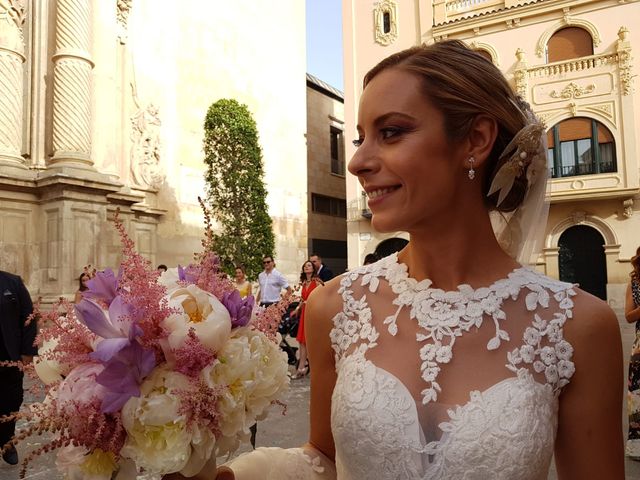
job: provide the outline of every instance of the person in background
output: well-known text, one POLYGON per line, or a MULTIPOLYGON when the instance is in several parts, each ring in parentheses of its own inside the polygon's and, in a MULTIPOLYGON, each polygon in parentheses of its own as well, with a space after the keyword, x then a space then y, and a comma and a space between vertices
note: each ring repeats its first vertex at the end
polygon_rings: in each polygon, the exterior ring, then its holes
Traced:
POLYGON ((628 323, 635 323, 635 340, 632 348, 628 376, 628 408, 629 422, 628 435, 625 452, 628 457, 640 461, 640 246, 631 260, 633 269, 630 275, 631 279, 627 287, 625 303, 625 317, 628 323))
POLYGON ((324 282, 331 280, 334 276, 333 272, 327 267, 323 264, 322 259, 319 255, 314 253, 309 258, 309 259, 316 269, 318 277, 324 282))
MULTIPOLYGON (((34 355, 37 355, 37 348, 34 343, 37 332, 37 325, 35 319, 27 322, 28 317, 32 314, 33 308, 30 296, 21 278, 8 272, 0 271, 0 362, 5 361, 31 363, 34 355)), ((18 411, 23 401, 23 373, 17 366, 0 366, 0 416, 9 414, 18 411)), ((10 422, 0 422, 0 450, 12 438, 15 432, 15 421, 10 422)), ((11 465, 16 465, 19 460, 17 450, 12 446, 3 451, 2 457, 5 462, 11 465)))
POLYGON ((81 293, 88 289, 87 282, 93 278, 97 274, 97 269, 90 264, 83 267, 83 271, 78 278, 78 289, 75 294, 74 303, 79 303, 83 297, 81 293))
POLYGON ((87 283, 92 277, 84 270, 80 275, 78 279, 78 290, 75 292, 74 303, 77 304, 82 300, 83 296, 82 292, 88 290, 87 283))
POLYGON ((298 367, 296 374, 293 378, 301 378, 308 374, 309 370, 307 363, 307 351, 304 324, 305 318, 304 314, 305 310, 305 303, 313 290, 319 285, 323 285, 322 281, 318 276, 315 266, 311 261, 307 261, 302 265, 300 278, 301 296, 301 301, 294 311, 294 315, 299 316, 299 321, 298 332, 296 338, 300 346, 299 351, 300 353, 298 367))
POLYGON ((246 278, 246 273, 244 267, 239 265, 235 269, 235 287, 239 292, 241 297, 244 298, 252 294, 252 287, 250 282, 246 278))
POLYGON ((285 289, 290 295, 291 289, 286 279, 275 267, 274 258, 270 255, 265 255, 263 258, 264 271, 258 275, 259 290, 256 301, 259 305, 265 307, 278 302, 280 299, 282 289, 285 289))
POLYGON ((368 253, 364 258, 364 262, 363 264, 364 266, 375 263, 376 262, 379 260, 377 255, 374 253, 368 253))
POLYGON ((159 264, 157 267, 157 271, 161 273, 165 272, 169 269, 168 268, 165 264, 159 264))

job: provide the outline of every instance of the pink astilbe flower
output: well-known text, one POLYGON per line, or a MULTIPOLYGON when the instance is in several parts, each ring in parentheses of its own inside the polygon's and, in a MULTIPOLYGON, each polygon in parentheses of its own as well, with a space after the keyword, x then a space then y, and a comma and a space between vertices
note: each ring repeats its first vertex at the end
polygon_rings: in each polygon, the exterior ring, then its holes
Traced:
POLYGON ((123 259, 121 263, 121 273, 118 285, 121 294, 125 302, 130 306, 133 317, 143 332, 141 342, 144 346, 153 348, 159 356, 161 349, 159 345, 159 340, 169 335, 160 324, 167 317, 174 311, 169 307, 166 297, 166 288, 157 282, 160 273, 152 267, 151 263, 136 251, 133 240, 129 237, 123 224, 119 218, 119 211, 116 211, 114 222, 120 236, 122 244, 123 259))
POLYGON ((86 326, 77 319, 74 309, 74 305, 66 299, 60 298, 50 311, 43 312, 39 300, 34 307, 34 314, 38 316, 42 328, 36 338, 36 344, 40 346, 46 341, 54 341, 58 344, 51 350, 40 354, 42 360, 56 361, 61 364, 74 365, 90 362, 89 355, 92 351, 92 346, 96 337, 86 326))
POLYGON ((279 302, 257 311, 256 317, 251 321, 250 326, 257 330, 262 332, 271 340, 276 341, 276 336, 282 316, 291 302, 291 295, 285 295, 279 302))
POLYGON ((226 390, 226 386, 217 385, 213 387, 208 386, 201 378, 191 378, 190 381, 195 389, 176 390, 175 393, 179 397, 181 402, 179 412, 180 415, 185 415, 187 419, 187 426, 198 425, 203 425, 207 427, 217 439, 220 435, 220 414, 218 410, 218 398, 223 395, 226 390))
POLYGON ((207 366, 212 364, 216 360, 216 355, 209 349, 203 345, 197 337, 194 329, 190 328, 188 337, 180 348, 172 351, 175 357, 176 366, 175 371, 179 372, 191 378, 197 378, 203 369, 207 366))
POLYGON ((196 255, 197 262, 184 267, 180 275, 180 280, 184 285, 193 284, 201 289, 214 295, 218 300, 222 301, 225 295, 237 290, 230 279, 226 278, 220 269, 220 260, 216 253, 212 251, 204 251, 196 255))
POLYGON ((126 437, 126 432, 122 424, 120 412, 108 413, 101 412, 101 403, 100 399, 94 398, 91 402, 79 404, 80 403, 74 403, 74 415, 66 414, 67 433, 68 437, 72 439, 74 444, 84 446, 91 450, 99 448, 106 452, 111 452, 118 456, 126 437))

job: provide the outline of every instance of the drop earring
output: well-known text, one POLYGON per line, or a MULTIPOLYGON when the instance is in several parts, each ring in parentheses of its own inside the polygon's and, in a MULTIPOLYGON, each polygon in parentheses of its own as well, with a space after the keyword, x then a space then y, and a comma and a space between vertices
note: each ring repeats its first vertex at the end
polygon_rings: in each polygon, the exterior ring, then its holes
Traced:
POLYGON ((472 180, 475 178, 475 171, 473 167, 474 162, 475 160, 473 156, 470 156, 468 160, 469 164, 470 164, 470 168, 468 171, 468 177, 471 181, 472 180))

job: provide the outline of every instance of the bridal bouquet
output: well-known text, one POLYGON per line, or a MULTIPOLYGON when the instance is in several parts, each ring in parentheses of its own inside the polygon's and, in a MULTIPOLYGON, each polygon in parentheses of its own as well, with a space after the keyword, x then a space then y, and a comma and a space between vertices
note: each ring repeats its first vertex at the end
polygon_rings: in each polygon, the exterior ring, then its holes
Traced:
POLYGON ((68 479, 129 480, 142 473, 152 477, 175 472, 188 476, 196 475, 210 459, 233 452, 248 435, 248 428, 258 419, 262 418, 288 387, 287 360, 277 341, 277 328, 285 303, 264 310, 255 308, 253 296, 242 299, 231 283, 219 270, 219 260, 206 245, 194 264, 159 275, 136 250, 116 214, 116 225, 123 242, 123 261, 117 275, 109 269, 98 273, 89 282, 82 301, 74 306, 63 300, 55 311, 42 314, 44 327, 39 334, 40 354, 34 369, 46 385, 46 394, 43 401, 18 414, 29 426, 12 440, 14 444, 34 433, 52 432, 54 440, 28 455, 23 465, 22 477, 30 460, 39 454, 58 448, 56 466, 68 479))

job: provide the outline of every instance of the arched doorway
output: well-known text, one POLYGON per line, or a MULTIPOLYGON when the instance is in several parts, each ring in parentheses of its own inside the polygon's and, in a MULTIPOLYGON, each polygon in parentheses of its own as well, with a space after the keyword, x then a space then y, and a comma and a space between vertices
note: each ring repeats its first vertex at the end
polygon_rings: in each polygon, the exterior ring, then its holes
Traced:
POLYGON ((401 250, 406 246, 408 242, 406 239, 398 238, 389 238, 379 243, 376 248, 374 253, 376 254, 379 259, 383 258, 401 250))
POLYGON ((604 238, 596 229, 583 225, 578 225, 569 228, 563 232, 558 241, 559 251, 559 274, 562 281, 579 284, 580 288, 606 301, 606 285, 607 281, 606 260, 604 249, 604 238))

